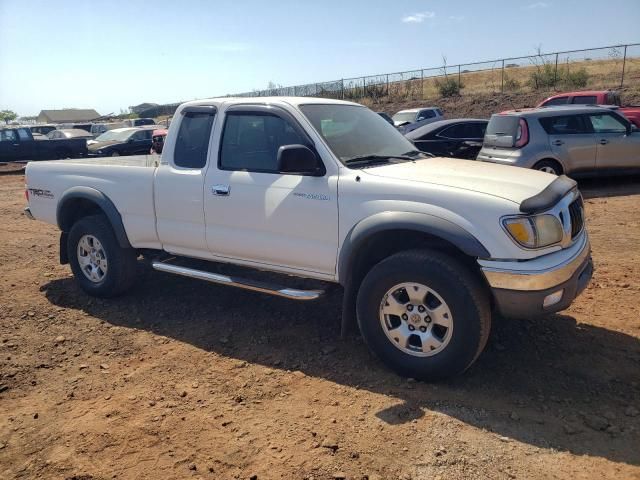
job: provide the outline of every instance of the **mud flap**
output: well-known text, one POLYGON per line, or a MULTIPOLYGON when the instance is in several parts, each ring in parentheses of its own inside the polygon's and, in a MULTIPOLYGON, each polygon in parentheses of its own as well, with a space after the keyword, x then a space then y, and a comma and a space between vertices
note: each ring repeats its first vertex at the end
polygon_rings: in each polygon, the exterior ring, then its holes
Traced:
POLYGON ((59 250, 60 264, 64 265, 69 263, 67 244, 68 242, 68 232, 61 232, 59 243, 59 250))

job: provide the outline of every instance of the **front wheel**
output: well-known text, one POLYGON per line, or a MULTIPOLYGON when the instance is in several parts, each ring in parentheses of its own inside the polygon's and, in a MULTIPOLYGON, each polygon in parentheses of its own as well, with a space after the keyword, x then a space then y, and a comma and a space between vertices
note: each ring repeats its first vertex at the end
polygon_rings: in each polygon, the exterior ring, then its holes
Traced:
POLYGON ((81 288, 90 295, 105 298, 119 295, 132 286, 135 280, 136 264, 136 254, 134 249, 121 247, 118 242, 107 218, 103 215, 92 215, 81 219, 74 224, 69 233, 67 251, 73 273, 81 288))
POLYGON ((370 270, 359 289, 357 300, 357 316, 361 332, 370 349, 386 364, 400 375, 428 381, 441 379, 462 373, 473 363, 486 345, 491 325, 491 315, 488 294, 476 277, 465 267, 453 258, 438 252, 427 250, 416 250, 399 253, 385 259, 370 270))

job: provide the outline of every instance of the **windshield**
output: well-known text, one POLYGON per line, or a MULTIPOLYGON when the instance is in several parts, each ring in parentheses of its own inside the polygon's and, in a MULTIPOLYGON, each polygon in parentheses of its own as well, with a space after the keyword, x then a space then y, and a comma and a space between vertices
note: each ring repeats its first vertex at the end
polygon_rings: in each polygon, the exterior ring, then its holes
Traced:
POLYGON ((367 108, 358 106, 334 104, 309 104, 300 106, 301 110, 317 131, 324 139, 333 153, 343 162, 357 157, 372 156, 404 156, 415 151, 415 146, 380 116, 367 108))
POLYGON ((394 121, 399 123, 404 122, 412 122, 415 120, 416 116, 416 112, 397 112, 392 118, 394 121))
POLYGON ((124 141, 128 139, 130 135, 137 130, 132 130, 116 131, 112 130, 104 133, 97 137, 96 141, 100 142, 105 141, 124 141))

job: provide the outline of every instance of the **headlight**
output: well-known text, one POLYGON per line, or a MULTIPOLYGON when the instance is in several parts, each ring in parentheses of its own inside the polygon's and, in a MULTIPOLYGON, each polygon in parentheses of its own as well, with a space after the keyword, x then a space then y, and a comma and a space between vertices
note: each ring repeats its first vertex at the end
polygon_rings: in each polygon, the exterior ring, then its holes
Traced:
POLYGON ((552 245, 561 242, 563 235, 562 225, 557 217, 547 214, 524 217, 513 217, 504 219, 503 224, 506 230, 509 234, 517 243, 526 248, 540 248, 552 245))

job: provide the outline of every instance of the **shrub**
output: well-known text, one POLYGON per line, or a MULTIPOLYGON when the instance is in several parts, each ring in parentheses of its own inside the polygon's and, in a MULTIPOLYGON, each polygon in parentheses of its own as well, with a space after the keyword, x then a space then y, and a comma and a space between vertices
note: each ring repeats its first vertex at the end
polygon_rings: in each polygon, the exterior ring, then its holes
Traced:
POLYGON ((553 65, 549 64, 544 64, 536 68, 537 69, 530 75, 529 82, 530 86, 535 90, 545 89, 549 89, 554 87, 556 83, 557 79, 555 70, 553 65))
POLYGON ((436 79, 435 82, 436 87, 442 97, 450 97, 455 96, 460 94, 460 90, 465 86, 454 79, 447 77, 446 76, 444 80, 436 79))
POLYGON ((521 83, 517 80, 506 75, 505 74, 504 81, 504 90, 507 91, 516 91, 520 89, 521 85, 521 83))
POLYGON ((577 70, 573 71, 569 71, 568 66, 563 78, 563 82, 566 87, 575 88, 581 88, 586 87, 587 83, 588 83, 589 75, 585 68, 581 68, 577 70))

